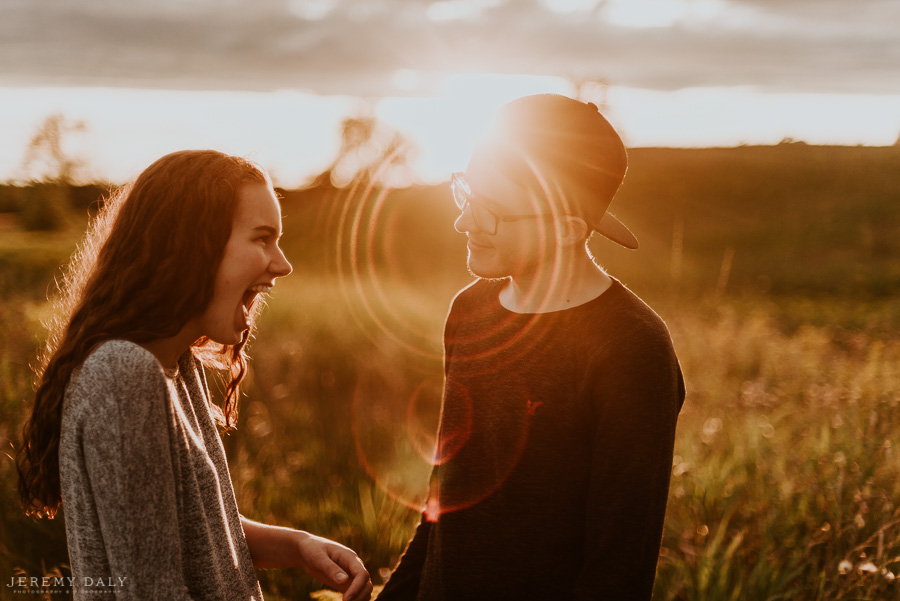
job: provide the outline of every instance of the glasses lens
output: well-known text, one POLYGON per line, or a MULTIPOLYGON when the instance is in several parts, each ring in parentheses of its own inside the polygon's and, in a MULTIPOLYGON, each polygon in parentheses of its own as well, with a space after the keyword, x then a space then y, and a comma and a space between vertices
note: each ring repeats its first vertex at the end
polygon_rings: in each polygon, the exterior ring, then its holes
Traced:
POLYGON ((451 187, 455 203, 460 210, 464 210, 469 198, 471 195, 471 191, 466 181, 465 181, 460 173, 454 173, 451 179, 451 187))
POLYGON ((497 216, 489 210, 476 203, 469 203, 469 206, 473 220, 478 228, 482 231, 490 235, 494 235, 496 233, 497 225, 497 216))
POLYGON ((451 188, 455 203, 460 211, 464 211, 468 205, 473 220, 478 228, 489 235, 495 235, 498 222, 497 216, 489 210, 476 203, 470 202, 472 195, 471 189, 465 180, 462 173, 454 173, 451 178, 451 188))

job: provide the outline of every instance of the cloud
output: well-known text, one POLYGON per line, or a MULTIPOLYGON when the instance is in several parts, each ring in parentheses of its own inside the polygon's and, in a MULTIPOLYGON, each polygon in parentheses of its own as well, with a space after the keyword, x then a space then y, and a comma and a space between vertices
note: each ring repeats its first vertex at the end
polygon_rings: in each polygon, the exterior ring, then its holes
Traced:
MULTIPOLYGON (((610 12, 616 1, 546 0, 226 0, 5 0, 0 30, 0 85, 98 85, 200 89, 296 89, 322 93, 377 97, 401 92, 390 84, 398 70, 420 73, 488 72, 537 74, 603 80, 611 84, 653 89, 675 89, 699 86, 746 86, 775 91, 900 93, 900 43, 894 24, 900 22, 900 4, 892 0, 861 0, 851 5, 842 0, 681 0, 686 12, 673 14, 666 26, 648 21, 644 27, 637 7, 628 26, 610 12), (700 5, 711 9, 703 15, 689 8, 700 5)), ((653 0, 617 0, 633 7, 653 0)))

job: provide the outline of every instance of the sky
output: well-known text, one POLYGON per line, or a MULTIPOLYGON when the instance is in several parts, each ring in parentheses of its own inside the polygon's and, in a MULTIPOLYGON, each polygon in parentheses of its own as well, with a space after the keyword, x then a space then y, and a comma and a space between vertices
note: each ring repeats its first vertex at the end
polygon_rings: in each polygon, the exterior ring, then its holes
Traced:
POLYGON ((499 105, 525 93, 552 92, 576 95, 599 104, 630 146, 721 146, 776 143, 786 138, 816 143, 889 145, 900 138, 900 1, 893 0, 280 0, 0 0, 0 180, 24 177, 23 154, 29 139, 47 116, 57 112, 85 128, 66 134, 66 148, 85 161, 84 177, 122 181, 131 178, 161 154, 184 147, 210 147, 250 156, 266 166, 281 185, 299 185, 329 164, 338 151, 341 119, 372 114, 407 137, 415 147, 413 176, 423 181, 442 181, 450 171, 463 169, 473 140, 499 105))

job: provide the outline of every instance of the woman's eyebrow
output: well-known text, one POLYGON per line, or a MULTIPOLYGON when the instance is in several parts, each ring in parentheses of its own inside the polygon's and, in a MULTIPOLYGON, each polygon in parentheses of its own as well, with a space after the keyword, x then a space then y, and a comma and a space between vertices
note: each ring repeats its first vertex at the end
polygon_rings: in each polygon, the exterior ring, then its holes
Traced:
POLYGON ((264 231, 277 238, 278 233, 276 229, 270 226, 260 225, 262 226, 257 226, 252 230, 253 232, 260 231, 264 231))

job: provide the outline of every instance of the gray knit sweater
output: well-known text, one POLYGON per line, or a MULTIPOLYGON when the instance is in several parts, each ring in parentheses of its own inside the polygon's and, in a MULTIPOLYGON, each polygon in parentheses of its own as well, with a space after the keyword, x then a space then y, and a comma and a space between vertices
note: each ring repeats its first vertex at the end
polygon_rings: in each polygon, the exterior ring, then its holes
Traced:
POLYGON ((75 373, 66 390, 59 455, 62 495, 75 599, 113 598, 127 600, 262 600, 262 596, 240 520, 222 444, 210 412, 208 390, 201 366, 189 351, 180 358, 178 375, 168 379, 153 354, 133 343, 116 339, 99 345, 75 373))

